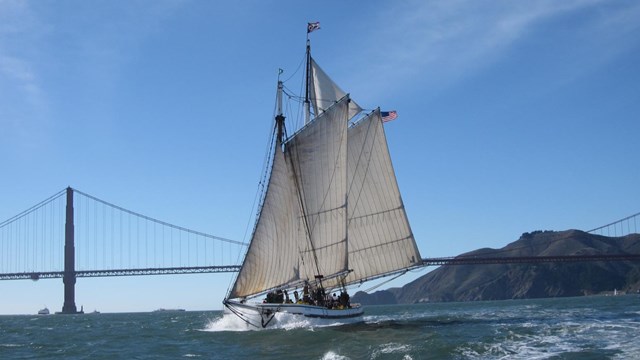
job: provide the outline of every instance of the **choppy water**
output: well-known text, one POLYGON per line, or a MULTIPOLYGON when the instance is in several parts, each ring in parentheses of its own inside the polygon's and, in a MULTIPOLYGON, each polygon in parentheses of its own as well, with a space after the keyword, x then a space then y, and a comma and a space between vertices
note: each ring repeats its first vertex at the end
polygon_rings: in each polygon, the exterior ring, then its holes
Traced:
POLYGON ((203 312, 108 314, 93 314, 66 316, 0 316, 0 359, 25 358, 106 359, 123 358, 131 359, 186 358, 221 359, 505 359, 567 359, 640 358, 640 296, 616 296, 533 300, 384 306, 366 307, 363 322, 339 325, 305 321, 297 322, 282 317, 273 330, 247 330, 245 324, 219 311, 203 312))

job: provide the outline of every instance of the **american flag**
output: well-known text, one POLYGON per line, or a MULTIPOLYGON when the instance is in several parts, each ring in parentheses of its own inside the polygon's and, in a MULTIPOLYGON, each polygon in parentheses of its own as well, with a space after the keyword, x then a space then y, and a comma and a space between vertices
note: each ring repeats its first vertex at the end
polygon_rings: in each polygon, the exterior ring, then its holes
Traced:
POLYGON ((391 121, 396 119, 397 117, 397 112, 395 111, 382 111, 380 112, 382 119, 382 121, 385 122, 391 121))
POLYGON ((310 33, 314 31, 315 30, 320 29, 320 22, 312 22, 308 23, 307 33, 310 33))

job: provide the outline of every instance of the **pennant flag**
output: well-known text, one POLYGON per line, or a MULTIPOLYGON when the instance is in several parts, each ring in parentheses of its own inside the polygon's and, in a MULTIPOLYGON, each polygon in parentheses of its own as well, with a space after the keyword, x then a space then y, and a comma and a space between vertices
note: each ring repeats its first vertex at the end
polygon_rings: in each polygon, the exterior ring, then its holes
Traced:
POLYGON ((316 30, 320 29, 320 22, 311 22, 309 23, 308 24, 307 33, 310 33, 316 30))
POLYGON ((395 111, 381 111, 380 113, 383 122, 386 122, 394 120, 397 118, 397 112, 395 111))

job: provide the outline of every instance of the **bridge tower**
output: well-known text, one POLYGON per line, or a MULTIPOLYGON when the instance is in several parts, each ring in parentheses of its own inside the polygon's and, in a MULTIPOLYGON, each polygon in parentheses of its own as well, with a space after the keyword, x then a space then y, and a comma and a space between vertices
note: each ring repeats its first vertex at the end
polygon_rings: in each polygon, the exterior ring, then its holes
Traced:
POLYGON ((83 313, 82 311, 78 312, 75 302, 75 285, 76 281, 75 266, 74 224, 73 191, 72 187, 67 187, 66 192, 66 210, 65 233, 65 248, 63 284, 64 282, 64 302, 61 314, 72 314, 83 313))

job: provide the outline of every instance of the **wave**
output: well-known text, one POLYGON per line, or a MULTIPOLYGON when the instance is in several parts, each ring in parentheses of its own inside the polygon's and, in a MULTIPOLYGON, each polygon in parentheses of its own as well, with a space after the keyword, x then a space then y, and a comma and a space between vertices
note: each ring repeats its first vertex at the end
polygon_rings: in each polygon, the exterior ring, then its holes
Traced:
POLYGON ((598 357, 627 358, 629 354, 640 354, 640 345, 635 340, 640 330, 640 323, 631 319, 613 319, 604 321, 590 318, 583 318, 580 322, 575 319, 556 318, 540 319, 519 324, 513 323, 497 323, 493 325, 491 335, 486 335, 478 341, 459 345, 455 351, 466 358, 482 359, 507 357, 511 359, 545 359, 571 355, 597 355, 598 357))

